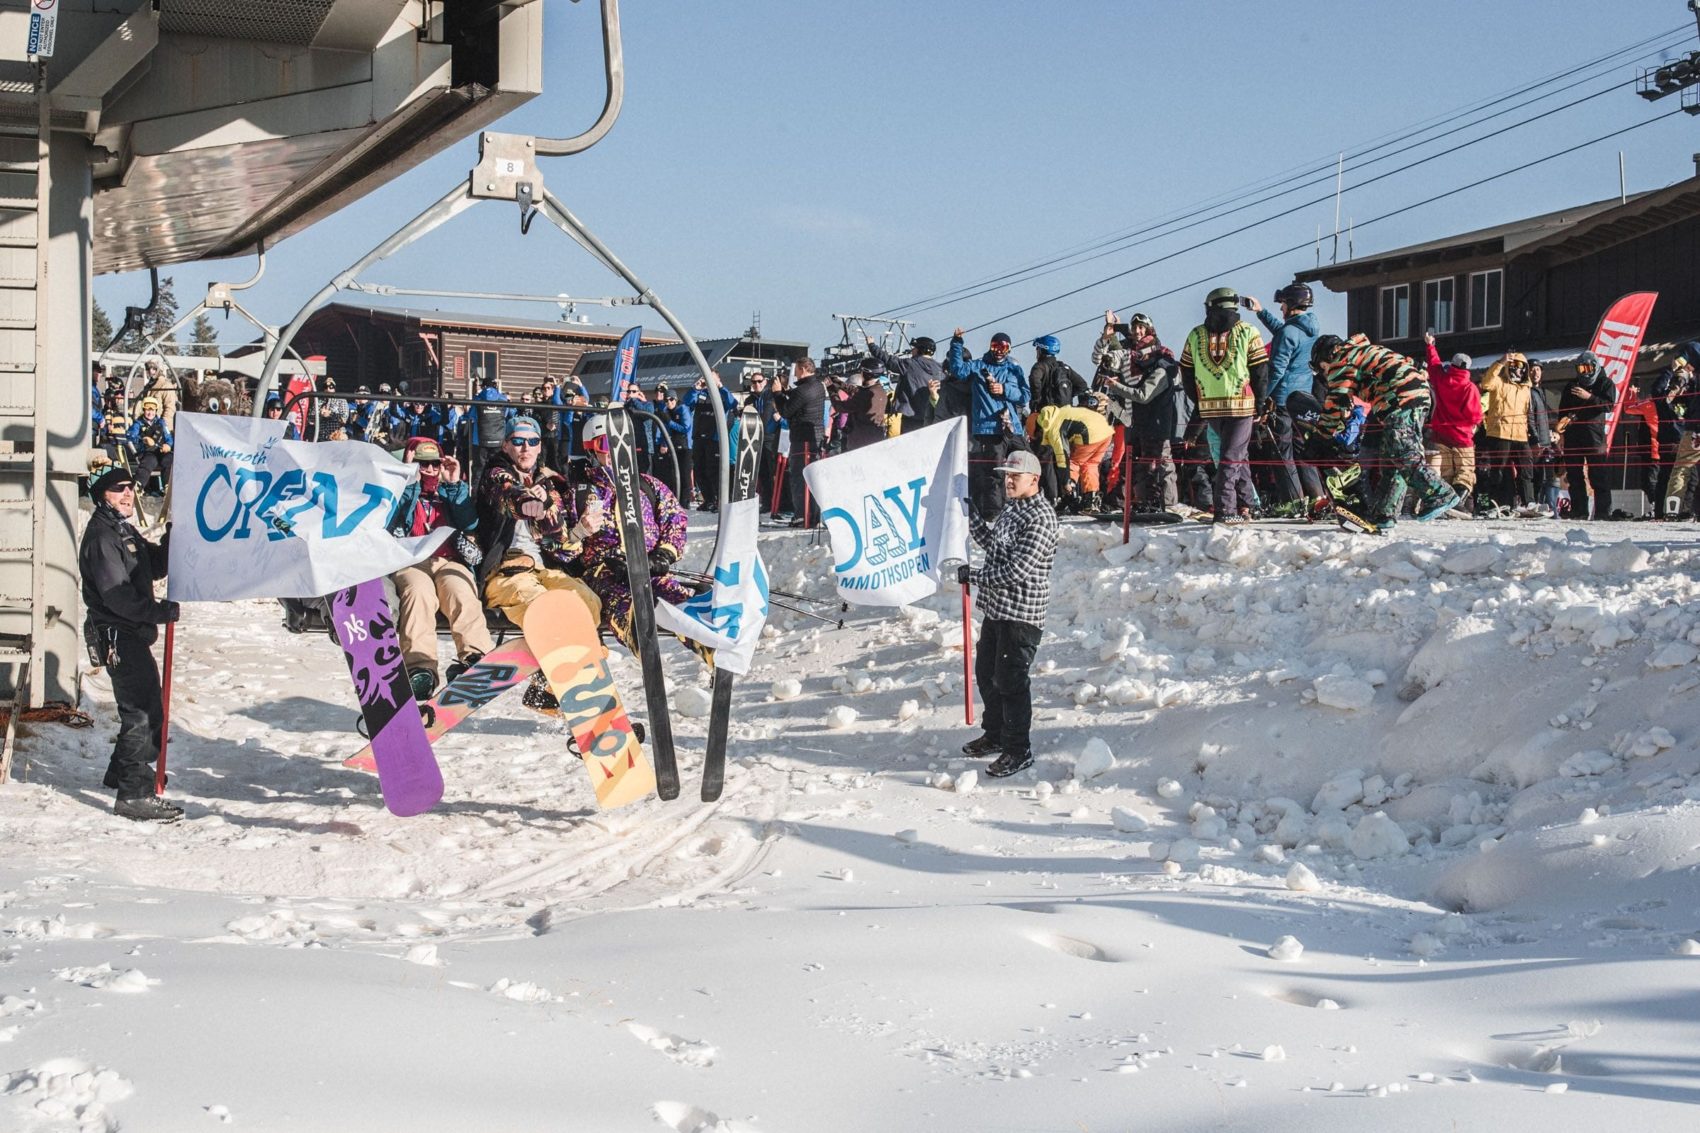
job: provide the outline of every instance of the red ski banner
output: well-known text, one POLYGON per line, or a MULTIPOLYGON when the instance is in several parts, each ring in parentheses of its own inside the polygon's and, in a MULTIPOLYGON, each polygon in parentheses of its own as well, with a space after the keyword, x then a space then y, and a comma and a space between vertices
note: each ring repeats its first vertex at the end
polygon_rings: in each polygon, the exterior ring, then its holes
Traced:
POLYGON ((1594 335, 1590 349, 1600 359, 1603 369, 1613 382, 1616 391, 1613 408, 1606 427, 1605 448, 1609 450, 1631 387, 1635 364, 1658 294, 1654 292, 1640 292, 1626 295, 1615 302, 1604 315, 1594 335))

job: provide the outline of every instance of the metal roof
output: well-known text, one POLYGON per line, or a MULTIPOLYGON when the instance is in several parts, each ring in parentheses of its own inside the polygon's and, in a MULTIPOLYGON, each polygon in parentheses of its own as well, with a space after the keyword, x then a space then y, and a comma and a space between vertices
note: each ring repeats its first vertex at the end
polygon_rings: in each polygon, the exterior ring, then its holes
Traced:
MULTIPOLYGON (((325 305, 313 317, 329 312, 418 323, 422 326, 449 327, 512 333, 541 334, 557 337, 591 337, 617 340, 630 328, 614 325, 517 318, 498 314, 449 312, 433 309, 333 302, 325 305)), ((678 342, 669 333, 644 333, 643 343, 668 344, 678 342)))
POLYGON ((1700 175, 1660 189, 1575 206, 1535 216, 1298 272, 1295 279, 1321 282, 1331 287, 1348 279, 1373 275, 1402 267, 1484 255, 1508 258, 1545 250, 1559 259, 1573 258, 1700 213, 1700 175))
MULTIPOLYGON (((786 364, 808 356, 809 344, 797 341, 733 337, 729 338, 698 340, 698 345, 710 367, 724 378, 729 378, 734 367, 741 371, 746 362, 766 360, 786 364)), ((651 388, 660 383, 691 385, 700 374, 686 347, 676 344, 639 351, 635 376, 641 387, 651 388)), ((597 350, 584 353, 575 364, 573 376, 585 381, 590 393, 605 392, 591 387, 611 373, 615 350, 597 350)))

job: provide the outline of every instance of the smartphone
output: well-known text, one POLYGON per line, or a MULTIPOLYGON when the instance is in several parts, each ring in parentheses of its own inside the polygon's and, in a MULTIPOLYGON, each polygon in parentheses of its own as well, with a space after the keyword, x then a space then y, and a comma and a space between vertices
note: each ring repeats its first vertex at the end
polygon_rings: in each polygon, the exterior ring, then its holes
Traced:
POLYGON ((1242 296, 1239 301, 1242 306, 1249 308, 1252 300, 1250 296, 1242 296))

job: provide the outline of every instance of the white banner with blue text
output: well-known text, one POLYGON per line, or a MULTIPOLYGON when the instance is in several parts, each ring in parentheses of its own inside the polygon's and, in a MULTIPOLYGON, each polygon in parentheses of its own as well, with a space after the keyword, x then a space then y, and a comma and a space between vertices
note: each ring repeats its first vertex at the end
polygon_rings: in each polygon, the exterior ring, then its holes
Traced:
POLYGON ((402 493, 418 471, 367 442, 301 442, 282 439, 288 422, 187 412, 178 414, 172 485, 169 598, 178 601, 215 601, 262 597, 320 596, 388 574, 426 558, 454 532, 447 527, 418 538, 395 538, 386 528, 402 493))
POLYGON ((954 419, 822 460, 807 467, 804 475, 831 539, 838 593, 845 601, 865 605, 905 605, 932 595, 946 579, 943 570, 967 559, 968 526, 965 508, 969 441, 966 418, 954 419))

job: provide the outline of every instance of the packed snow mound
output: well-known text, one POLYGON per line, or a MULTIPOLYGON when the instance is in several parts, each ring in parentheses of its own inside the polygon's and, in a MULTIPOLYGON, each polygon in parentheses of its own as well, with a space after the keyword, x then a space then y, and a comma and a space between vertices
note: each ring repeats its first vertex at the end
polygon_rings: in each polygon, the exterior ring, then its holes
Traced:
POLYGON ((1490 655, 1498 645, 1494 638, 1495 626, 1489 619, 1477 616, 1466 616, 1452 621, 1436 630, 1412 658, 1408 666, 1399 694, 1402 700, 1413 701, 1451 675, 1468 671, 1490 655))

